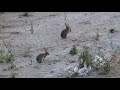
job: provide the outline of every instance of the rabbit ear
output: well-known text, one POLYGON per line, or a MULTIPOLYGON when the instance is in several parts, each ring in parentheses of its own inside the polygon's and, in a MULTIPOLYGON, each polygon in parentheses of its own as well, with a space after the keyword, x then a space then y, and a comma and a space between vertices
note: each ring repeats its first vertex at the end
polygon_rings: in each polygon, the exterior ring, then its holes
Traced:
POLYGON ((70 27, 69 26, 69 24, 65 23, 66 28, 70 27))
POLYGON ((49 49, 44 47, 44 51, 47 52, 48 50, 49 49))
POLYGON ((67 26, 67 23, 65 23, 65 26, 67 26))

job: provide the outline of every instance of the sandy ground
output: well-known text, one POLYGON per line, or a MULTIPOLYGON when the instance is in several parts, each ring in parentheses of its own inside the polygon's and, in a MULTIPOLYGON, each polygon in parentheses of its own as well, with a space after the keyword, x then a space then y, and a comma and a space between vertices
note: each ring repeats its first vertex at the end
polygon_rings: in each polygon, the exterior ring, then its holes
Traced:
MULTIPOLYGON (((70 48, 71 50, 72 45, 76 45, 78 47, 79 51, 80 52, 85 45, 86 45, 93 49, 95 48, 94 44, 95 42, 94 38, 96 34, 97 29, 99 29, 100 36, 100 40, 97 45, 102 47, 106 49, 105 53, 106 57, 110 57, 110 56, 112 52, 110 44, 110 40, 108 38, 108 34, 110 29, 113 28, 117 31, 111 35, 114 48, 116 50, 119 52, 120 46, 120 14, 119 12, 71 12, 67 13, 67 19, 65 20, 63 12, 31 12, 29 17, 26 17, 20 16, 24 13, 20 12, 11 12, 7 12, 3 14, 0 14, 0 49, 6 50, 3 44, 3 38, 5 38, 5 40, 10 42, 12 46, 12 50, 15 54, 16 57, 15 64, 19 70, 14 71, 17 72, 16 78, 64 78, 68 77, 67 72, 66 74, 65 69, 69 66, 74 66, 78 65, 78 59, 79 55, 72 56, 69 54, 70 48), (45 60, 44 62, 40 64, 36 62, 36 56, 40 54, 45 52, 40 50, 44 47, 48 47, 48 51, 50 54, 45 60), (72 30, 72 32, 68 34, 68 35, 67 39, 63 40, 60 36, 61 31, 65 28, 64 24, 65 22, 69 23, 72 30), (30 31, 31 27, 30 25, 32 21, 34 29, 34 31, 32 35, 30 31), (25 53, 30 47, 29 55, 28 57, 24 57, 25 53), (32 59, 32 65, 30 65, 31 61, 32 59)), ((113 78, 120 77, 120 66, 116 62, 112 64, 112 68, 110 73, 108 74, 110 75, 99 75, 95 72, 92 72, 89 76, 85 76, 85 77, 90 78, 113 78)), ((5 64, 0 64, 0 78, 9 78, 11 75, 11 70, 4 71, 4 69, 9 67, 10 65, 3 63, 5 64)), ((80 78, 84 78, 84 77, 77 77, 80 78)))

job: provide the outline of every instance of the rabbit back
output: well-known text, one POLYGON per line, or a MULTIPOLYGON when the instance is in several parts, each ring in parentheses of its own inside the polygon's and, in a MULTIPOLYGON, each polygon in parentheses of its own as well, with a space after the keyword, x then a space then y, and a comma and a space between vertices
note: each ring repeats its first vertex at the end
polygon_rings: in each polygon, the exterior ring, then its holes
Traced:
POLYGON ((65 39, 67 37, 68 31, 67 30, 63 30, 61 33, 61 37, 65 39))
POLYGON ((38 63, 42 63, 43 59, 44 60, 46 56, 45 54, 41 54, 39 55, 38 55, 36 59, 38 63))
POLYGON ((50 54, 47 52, 44 54, 42 54, 38 55, 36 59, 38 63, 42 63, 43 60, 44 62, 44 60, 47 56, 48 55, 50 54))

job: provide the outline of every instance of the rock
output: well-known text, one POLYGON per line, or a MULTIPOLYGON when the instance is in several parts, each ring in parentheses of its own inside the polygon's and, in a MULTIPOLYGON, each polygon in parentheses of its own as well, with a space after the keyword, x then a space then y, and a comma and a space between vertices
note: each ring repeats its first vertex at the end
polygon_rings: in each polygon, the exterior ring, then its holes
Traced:
POLYGON ((50 71, 50 73, 54 73, 54 71, 50 71))
POLYGON ((91 66, 87 67, 89 68, 84 67, 80 69, 79 69, 77 73, 79 74, 77 75, 84 76, 88 75, 91 70, 92 70, 91 66))
POLYGON ((85 76, 89 74, 89 72, 93 70, 91 66, 87 67, 87 65, 88 64, 84 63, 84 67, 82 68, 78 67, 80 66, 72 67, 74 66, 69 66, 66 70, 68 74, 72 77, 73 76, 78 76, 76 75, 81 76, 85 76))
POLYGON ((66 67, 68 68, 64 70, 68 73, 68 74, 72 76, 73 73, 74 75, 74 69, 73 71, 74 67, 72 66, 68 66, 70 67, 66 67))

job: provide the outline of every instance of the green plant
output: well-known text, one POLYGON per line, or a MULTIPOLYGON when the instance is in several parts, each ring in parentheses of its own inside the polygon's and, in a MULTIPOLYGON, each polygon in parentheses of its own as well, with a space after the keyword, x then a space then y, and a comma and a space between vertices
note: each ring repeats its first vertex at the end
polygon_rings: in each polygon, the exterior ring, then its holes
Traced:
POLYGON ((84 62, 86 62, 88 67, 91 63, 92 57, 92 56, 90 52, 88 47, 84 47, 84 51, 80 54, 78 61, 79 59, 79 65, 81 65, 81 61, 82 59, 82 64, 83 66, 84 62))
POLYGON ((120 64, 120 61, 118 61, 118 64, 120 64))
POLYGON ((4 38, 3 40, 3 43, 7 50, 7 54, 5 55, 5 59, 7 63, 15 61, 15 56, 12 52, 11 43, 9 42, 5 42, 4 38))
POLYGON ((74 55, 78 54, 78 50, 74 44, 72 48, 69 53, 69 54, 74 55))
POLYGON ((100 69, 101 73, 100 71, 99 75, 105 75, 109 74, 111 66, 110 67, 110 62, 106 61, 106 62, 100 69))
POLYGON ((15 61, 15 55, 11 53, 8 53, 6 56, 6 61, 7 63, 15 61))
POLYGON ((100 69, 101 72, 98 74, 102 75, 106 75, 109 74, 109 73, 111 69, 111 65, 115 60, 116 62, 117 57, 116 53, 117 53, 115 50, 111 56, 110 60, 108 61, 109 60, 104 58, 106 57, 103 58, 105 62, 104 64, 100 69))
POLYGON ((5 57, 4 53, 3 52, 5 51, 1 50, 0 51, 0 63, 4 63, 5 57))
POLYGON ((109 62, 106 62, 104 65, 104 70, 107 74, 108 72, 109 74, 110 68, 111 67, 109 62))

